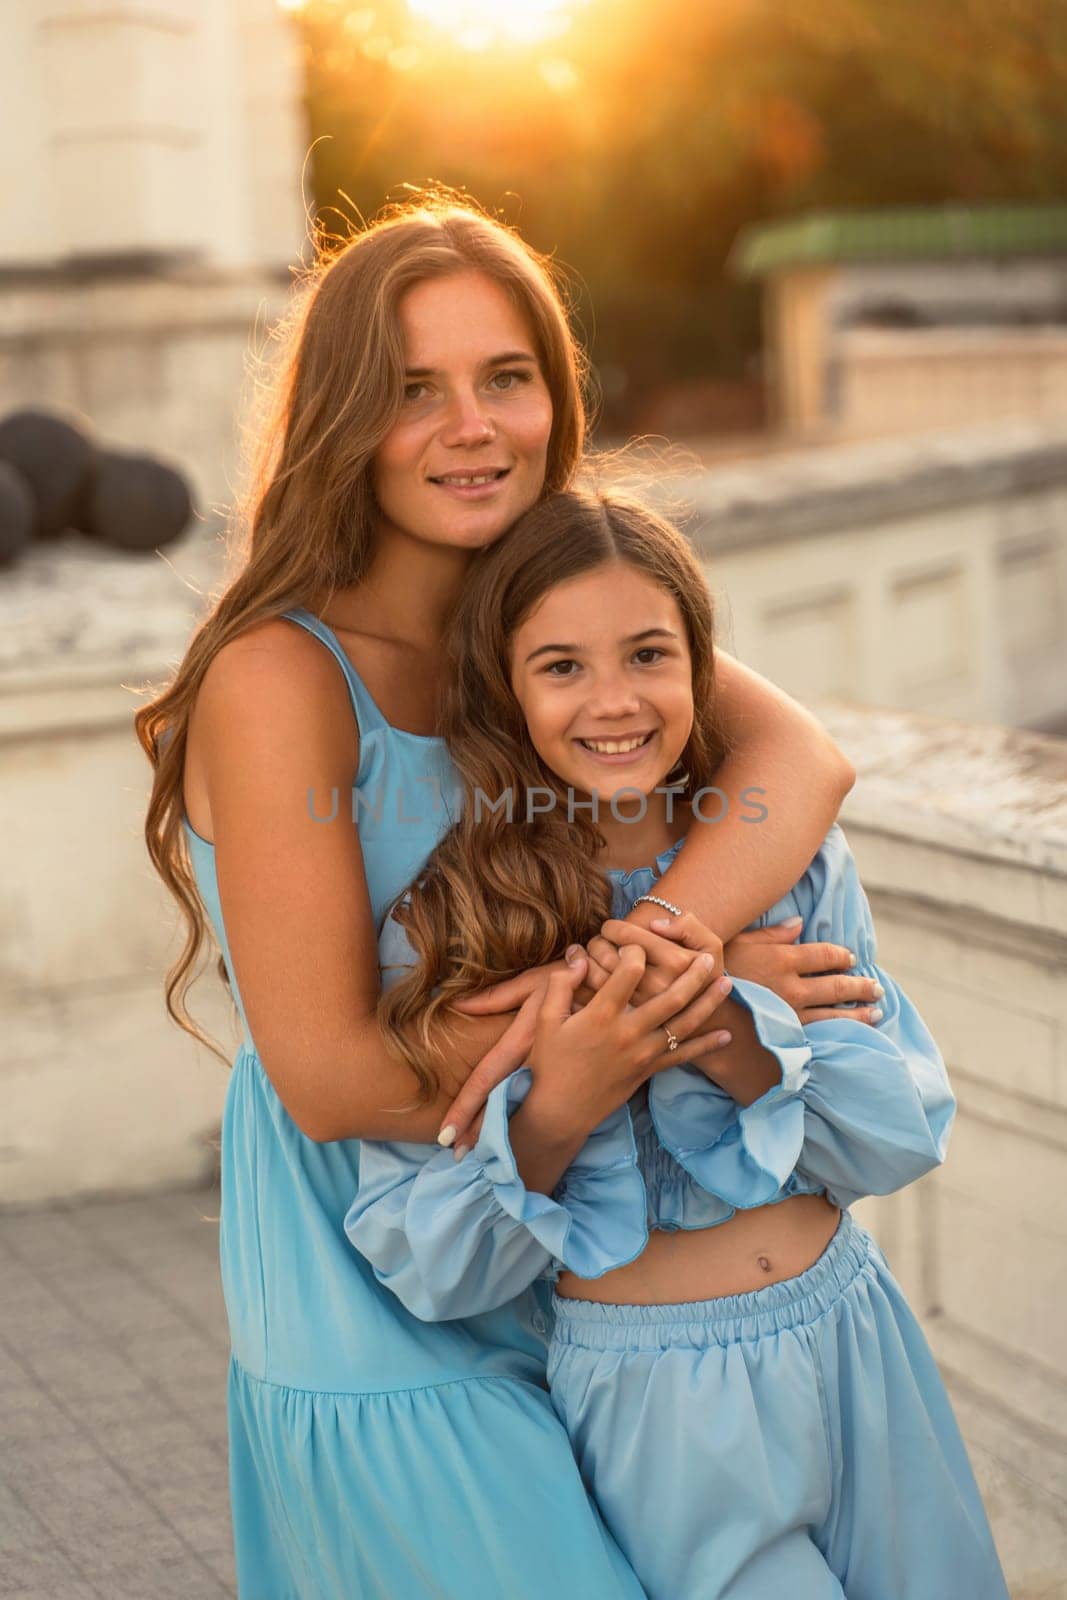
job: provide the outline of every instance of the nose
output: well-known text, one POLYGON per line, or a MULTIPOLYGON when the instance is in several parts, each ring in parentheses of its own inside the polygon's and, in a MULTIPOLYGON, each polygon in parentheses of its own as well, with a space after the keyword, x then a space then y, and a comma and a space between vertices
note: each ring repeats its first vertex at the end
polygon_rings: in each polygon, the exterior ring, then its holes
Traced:
POLYGON ((640 710, 641 702, 640 697, 620 672, 598 678, 594 691, 588 700, 586 710, 590 719, 608 724, 615 724, 624 718, 631 717, 640 710))
POLYGON ((479 445, 491 439, 495 436, 495 427, 491 417, 487 414, 482 397, 473 390, 456 390, 451 395, 445 417, 441 440, 443 444, 450 447, 479 445))

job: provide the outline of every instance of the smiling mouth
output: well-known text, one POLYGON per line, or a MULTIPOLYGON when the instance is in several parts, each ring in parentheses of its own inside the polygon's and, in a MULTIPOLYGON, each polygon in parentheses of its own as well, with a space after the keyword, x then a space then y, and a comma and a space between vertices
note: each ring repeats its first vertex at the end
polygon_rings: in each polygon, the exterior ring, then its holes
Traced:
POLYGON ((641 735, 635 735, 625 739, 608 739, 590 740, 579 738, 576 742, 592 753, 605 754, 633 753, 647 745, 654 736, 654 731, 641 735))
POLYGON ((506 476, 511 469, 503 468, 501 469, 490 469, 480 472, 465 472, 431 476, 429 481, 438 485, 463 488, 468 487, 483 486, 500 480, 506 476))

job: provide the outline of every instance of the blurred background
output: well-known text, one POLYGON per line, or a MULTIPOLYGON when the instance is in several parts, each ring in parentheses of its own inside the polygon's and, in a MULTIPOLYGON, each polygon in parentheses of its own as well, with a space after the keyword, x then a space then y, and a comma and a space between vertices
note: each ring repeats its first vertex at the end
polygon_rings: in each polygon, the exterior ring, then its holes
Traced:
MULTIPOLYGON (((858 767, 843 818, 876 914, 882 959, 912 994, 943 1048, 961 1105, 947 1166, 901 1196, 860 1206, 925 1322, 978 1470, 1015 1600, 1067 1595, 1067 1386, 1062 1378, 1067 1117, 1067 228, 1067 9, 1060 0, 809 0, 378 0, 6 0, 0 15, 0 841, 0 1270, 12 1308, 0 1341, 0 1436, 68 1471, 86 1522, 110 1528, 95 1580, 37 1506, 43 1592, 160 1595, 161 1555, 143 1581, 132 1552, 171 1538, 175 1594, 230 1593, 215 1374, 225 1356, 210 1233, 224 1066, 165 1019, 161 977, 180 950, 175 911, 152 877, 141 839, 149 776, 130 723, 146 687, 164 682, 227 570, 225 528, 277 318, 315 228, 343 236, 407 186, 438 182, 468 193, 559 263, 593 367, 600 445, 648 434, 687 450, 670 483, 717 595, 722 643, 815 709, 858 767), (148 1445, 137 1470, 115 1431, 137 1414, 146 1440, 184 1440, 187 1484, 218 1483, 194 1519, 148 1445), (109 1471, 140 1487, 119 1584, 114 1528, 93 1496, 109 1471), (95 1366, 62 1363, 75 1337, 73 1283, 95 1366), (151 1365, 165 1323, 172 1367, 151 1365)), ((238 1038, 211 960, 191 1000, 226 1054, 238 1038)))

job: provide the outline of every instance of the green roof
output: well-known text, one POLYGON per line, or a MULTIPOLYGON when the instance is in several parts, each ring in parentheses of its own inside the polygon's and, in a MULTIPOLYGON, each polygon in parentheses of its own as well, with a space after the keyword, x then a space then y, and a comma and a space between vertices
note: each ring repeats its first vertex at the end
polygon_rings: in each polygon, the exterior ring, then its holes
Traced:
POLYGON ((1032 256, 1067 253, 1067 205, 950 206, 816 213, 744 229, 735 241, 727 264, 739 276, 758 277, 795 266, 852 262, 1032 256))

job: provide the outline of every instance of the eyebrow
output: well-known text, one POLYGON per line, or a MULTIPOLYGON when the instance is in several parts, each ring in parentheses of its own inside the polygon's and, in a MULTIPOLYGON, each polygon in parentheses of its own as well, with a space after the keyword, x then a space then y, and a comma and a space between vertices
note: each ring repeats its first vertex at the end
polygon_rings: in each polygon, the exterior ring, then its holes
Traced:
MULTIPOLYGON (((529 351, 517 350, 502 353, 488 358, 480 364, 483 369, 519 362, 537 366, 537 358, 529 351)), ((437 369, 425 367, 414 367, 405 369, 405 377, 409 379, 437 376, 437 369)))
MULTIPOLYGON (((542 654, 553 652, 580 653, 583 647, 576 643, 543 644, 526 657, 524 666, 542 654)), ((651 628, 625 638, 620 643, 630 645, 652 637, 663 637, 677 641, 678 635, 671 630, 664 628, 651 628)))

